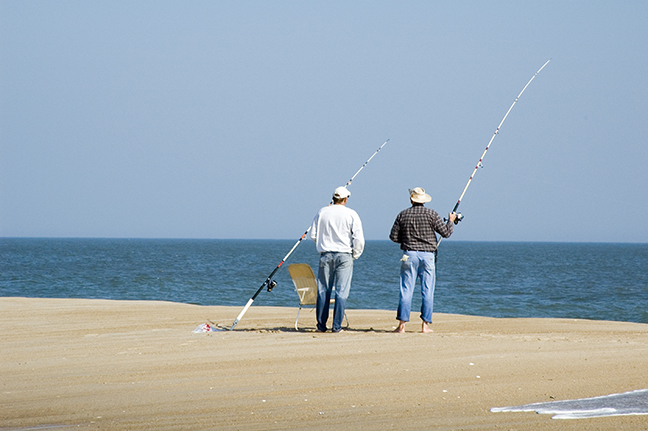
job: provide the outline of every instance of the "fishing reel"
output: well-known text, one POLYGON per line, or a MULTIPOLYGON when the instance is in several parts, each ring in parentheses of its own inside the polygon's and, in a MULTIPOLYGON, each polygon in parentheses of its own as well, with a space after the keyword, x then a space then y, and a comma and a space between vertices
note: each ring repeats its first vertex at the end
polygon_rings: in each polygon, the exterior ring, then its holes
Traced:
MULTIPOLYGON (((464 216, 460 213, 456 213, 456 217, 454 221, 455 226, 456 225, 461 221, 463 220, 464 216)), ((443 218, 444 222, 447 222, 448 220, 447 218, 443 218)))
POLYGON ((270 292, 277 286, 277 282, 273 280, 271 280, 271 281, 267 283, 267 291, 270 292))

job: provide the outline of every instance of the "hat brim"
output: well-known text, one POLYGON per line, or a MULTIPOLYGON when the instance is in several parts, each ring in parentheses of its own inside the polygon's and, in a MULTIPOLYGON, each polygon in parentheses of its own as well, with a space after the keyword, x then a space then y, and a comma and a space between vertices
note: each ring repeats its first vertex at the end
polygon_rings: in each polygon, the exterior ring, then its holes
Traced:
POLYGON ((417 194, 413 195, 410 197, 413 202, 418 203, 426 203, 431 201, 432 200, 431 196, 426 193, 422 194, 417 194))

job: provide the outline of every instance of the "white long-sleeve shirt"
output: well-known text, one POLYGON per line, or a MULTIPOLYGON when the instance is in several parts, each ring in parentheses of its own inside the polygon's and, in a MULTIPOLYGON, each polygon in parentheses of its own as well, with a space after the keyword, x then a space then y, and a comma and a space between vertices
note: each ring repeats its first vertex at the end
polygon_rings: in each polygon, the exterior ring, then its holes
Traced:
POLYGON ((363 252, 365 243, 361 221, 357 213, 353 210, 343 205, 331 205, 321 209, 314 218, 310 231, 310 237, 316 244, 317 251, 321 253, 326 252, 340 252, 351 253, 354 259, 359 258, 363 252))

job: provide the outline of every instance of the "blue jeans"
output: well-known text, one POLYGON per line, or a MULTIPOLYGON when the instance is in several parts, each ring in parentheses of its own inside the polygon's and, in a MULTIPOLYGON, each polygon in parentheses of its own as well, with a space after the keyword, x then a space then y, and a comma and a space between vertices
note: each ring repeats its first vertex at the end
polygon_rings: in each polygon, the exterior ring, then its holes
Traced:
POLYGON ((353 259, 351 253, 331 252, 326 252, 321 254, 319 262, 319 267, 317 283, 318 287, 318 292, 316 309, 317 315, 317 329, 325 333, 329 312, 331 294, 334 287, 336 294, 332 330, 339 333, 344 318, 346 302, 349 294, 353 270, 353 259))
POLYGON ((404 322, 408 322, 410 318, 411 306, 412 298, 417 277, 420 278, 421 284, 422 303, 421 310, 421 319, 427 323, 432 323, 433 300, 435 285, 435 256, 433 252, 405 251, 403 257, 400 273, 400 293, 399 304, 397 314, 397 319, 404 322))

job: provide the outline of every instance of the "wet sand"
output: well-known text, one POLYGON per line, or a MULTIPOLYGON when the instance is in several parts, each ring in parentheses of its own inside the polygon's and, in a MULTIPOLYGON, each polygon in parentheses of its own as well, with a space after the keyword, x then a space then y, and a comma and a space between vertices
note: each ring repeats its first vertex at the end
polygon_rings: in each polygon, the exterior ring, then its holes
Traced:
POLYGON ((198 306, 164 302, 55 299, 0 298, 0 374, 1 378, 0 429, 208 430, 329 429, 383 430, 388 429, 491 430, 643 430, 648 429, 648 415, 570 420, 556 420, 533 413, 492 413, 490 408, 541 402, 591 397, 648 388, 648 324, 562 319, 500 319, 435 313, 432 334, 423 334, 416 313, 403 334, 392 333, 396 323, 394 311, 370 310, 347 310, 350 327, 340 334, 316 333, 314 312, 302 309, 299 332, 293 328, 297 308, 252 306, 234 330, 195 334, 193 329, 206 322, 229 328, 242 307, 198 306))

